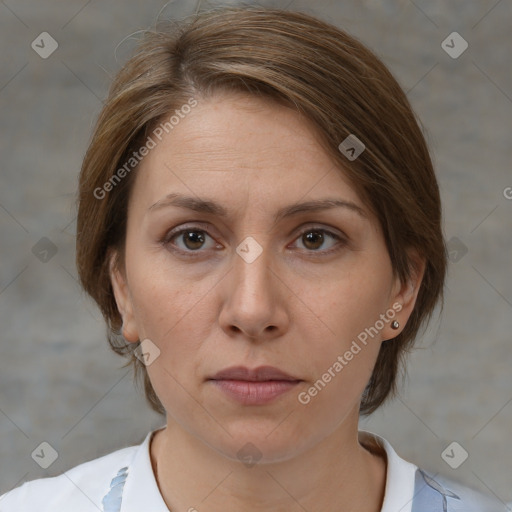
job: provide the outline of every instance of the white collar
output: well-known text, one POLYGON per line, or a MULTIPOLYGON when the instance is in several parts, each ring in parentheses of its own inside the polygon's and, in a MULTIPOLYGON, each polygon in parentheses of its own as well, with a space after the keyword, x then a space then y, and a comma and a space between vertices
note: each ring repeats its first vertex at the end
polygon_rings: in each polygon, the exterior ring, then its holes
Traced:
POLYGON ((142 510, 147 510, 153 512, 169 512, 160 492, 152 467, 150 455, 150 442, 153 435, 159 430, 165 428, 165 426, 156 430, 149 432, 142 444, 138 447, 130 464, 128 474, 124 488, 120 512, 139 512, 142 510))
MULTIPOLYGON (((139 512, 144 509, 153 512, 169 512, 160 492, 152 467, 150 455, 150 441, 154 434, 165 426, 148 433, 142 444, 138 446, 131 462, 124 486, 120 512, 139 512)), ((402 459, 395 451, 388 441, 374 433, 359 429, 359 438, 376 443, 385 450, 387 458, 387 469, 384 501, 380 512, 411 512, 414 490, 415 474, 417 466, 402 459)))
POLYGON ((366 440, 375 442, 385 450, 387 459, 387 466, 385 492, 382 508, 380 512, 411 512, 415 483, 415 477, 417 466, 401 458, 386 439, 374 433, 363 430, 359 430, 359 440, 366 440))

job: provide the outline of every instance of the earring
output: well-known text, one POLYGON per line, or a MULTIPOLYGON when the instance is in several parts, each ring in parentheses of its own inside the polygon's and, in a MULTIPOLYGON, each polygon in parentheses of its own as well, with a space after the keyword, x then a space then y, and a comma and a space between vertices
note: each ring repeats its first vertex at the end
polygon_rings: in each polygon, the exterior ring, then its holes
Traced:
POLYGON ((391 323, 391 328, 395 330, 397 330, 398 329, 400 325, 398 321, 397 322, 396 320, 391 323))

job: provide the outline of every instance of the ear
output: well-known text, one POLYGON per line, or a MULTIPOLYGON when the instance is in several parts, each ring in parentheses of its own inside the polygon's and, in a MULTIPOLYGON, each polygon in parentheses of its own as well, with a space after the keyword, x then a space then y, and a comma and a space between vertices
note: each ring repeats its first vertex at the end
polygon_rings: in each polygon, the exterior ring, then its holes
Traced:
POLYGON ((416 249, 408 249, 408 258, 410 266, 410 276, 406 282, 401 282, 399 277, 396 277, 390 298, 389 309, 396 312, 393 319, 388 323, 383 331, 383 341, 394 338, 402 332, 414 308, 418 294, 424 275, 426 264, 425 258, 420 255, 416 249), (391 324, 393 320, 399 321, 399 325, 398 329, 392 329, 391 324))
POLYGON ((124 269, 120 269, 116 261, 118 254, 117 250, 111 250, 109 257, 109 269, 110 279, 114 293, 117 306, 123 321, 122 333, 127 342, 135 342, 139 341, 139 336, 133 312, 133 304, 128 286, 124 269))

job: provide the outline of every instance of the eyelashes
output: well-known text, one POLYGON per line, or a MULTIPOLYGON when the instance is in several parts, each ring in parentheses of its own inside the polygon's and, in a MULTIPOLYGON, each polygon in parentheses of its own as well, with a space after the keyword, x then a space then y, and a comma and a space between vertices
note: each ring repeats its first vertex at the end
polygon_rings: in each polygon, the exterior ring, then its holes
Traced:
MULTIPOLYGON (((208 251, 223 248, 217 245, 213 237, 206 228, 194 225, 192 226, 186 226, 179 229, 168 232, 160 242, 163 245, 170 251, 186 257, 192 258, 205 255, 208 251), (213 241, 205 250, 209 237, 213 241), (174 242, 181 242, 181 246, 174 242)), ((299 241, 303 247, 298 251, 314 256, 329 255, 342 249, 347 245, 346 237, 343 236, 323 227, 315 226, 310 226, 300 231, 294 241, 299 241), (329 239, 333 239, 334 243, 331 248, 319 250, 315 245, 325 246, 329 239), (307 247, 308 244, 315 246, 313 249, 307 247), (312 235, 307 238, 304 240, 305 235, 312 235)))

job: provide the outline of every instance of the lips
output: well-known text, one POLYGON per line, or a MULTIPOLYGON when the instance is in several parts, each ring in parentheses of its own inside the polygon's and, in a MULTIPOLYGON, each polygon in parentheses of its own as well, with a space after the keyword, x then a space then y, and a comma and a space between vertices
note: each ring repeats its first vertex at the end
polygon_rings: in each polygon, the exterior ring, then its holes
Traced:
POLYGON ((298 379, 279 369, 271 366, 261 366, 252 370, 242 366, 236 366, 222 370, 207 380, 216 388, 222 392, 230 399, 245 406, 263 406, 271 403, 279 397, 288 393, 303 381, 298 379))
POLYGON ((273 381, 285 381, 296 382, 300 380, 275 367, 269 366, 261 366, 254 369, 249 369, 242 366, 233 366, 220 371, 208 380, 230 380, 256 382, 273 381))

